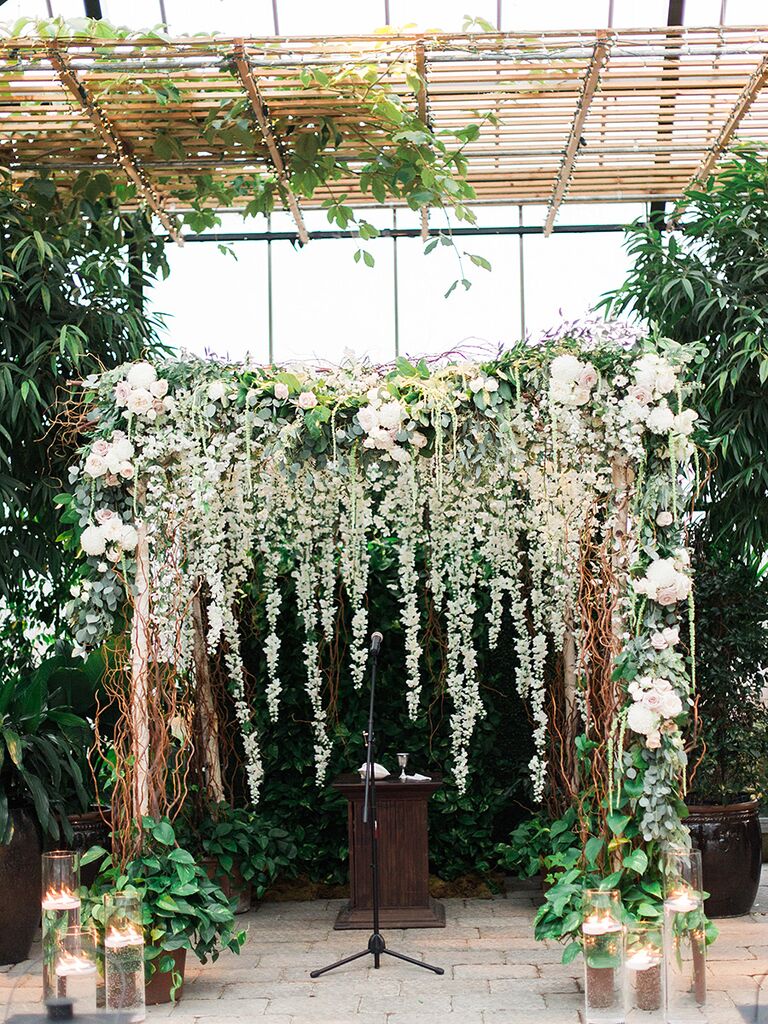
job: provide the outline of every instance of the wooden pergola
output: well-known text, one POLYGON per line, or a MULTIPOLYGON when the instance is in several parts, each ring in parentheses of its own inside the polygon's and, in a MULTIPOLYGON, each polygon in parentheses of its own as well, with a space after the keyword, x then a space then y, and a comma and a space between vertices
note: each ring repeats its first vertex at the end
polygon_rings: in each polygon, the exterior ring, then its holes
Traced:
MULTIPOLYGON (((353 166, 360 147, 355 131, 361 113, 351 98, 306 81, 306 68, 372 67, 436 129, 454 129, 492 113, 476 140, 467 146, 469 177, 481 204, 547 204, 545 234, 550 231, 562 202, 674 201, 693 180, 703 180, 735 145, 744 142, 768 143, 768 27, 664 28, 648 29, 457 35, 436 34, 240 39, 211 37, 103 39, 0 38, 0 163, 19 181, 33 171, 53 172, 58 179, 116 163, 168 231, 176 233, 168 215, 183 207, 200 174, 225 183, 244 173, 267 168, 276 178, 302 238, 306 236, 300 205, 290 186, 291 154, 298 137, 315 129, 318 118, 331 117, 342 130, 344 158, 353 166), (206 120, 226 100, 246 101, 258 126, 252 144, 213 145, 203 132, 206 120), (405 73, 415 67, 426 86, 415 93, 405 73)), ((372 203, 352 178, 334 184, 352 206, 372 203)), ((320 206, 330 194, 322 187, 305 206, 320 206)))

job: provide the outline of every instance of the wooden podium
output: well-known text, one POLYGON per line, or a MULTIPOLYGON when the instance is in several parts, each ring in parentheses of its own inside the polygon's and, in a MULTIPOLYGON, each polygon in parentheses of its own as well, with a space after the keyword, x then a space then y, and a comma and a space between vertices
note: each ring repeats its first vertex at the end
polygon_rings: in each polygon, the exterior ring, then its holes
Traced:
MULTIPOLYGON (((445 927, 445 908, 429 896, 428 832, 427 806, 430 796, 443 785, 440 776, 433 776, 429 782, 400 782, 396 775, 376 782, 376 800, 379 829, 379 863, 381 904, 380 923, 382 929, 445 927)), ((332 786, 347 798, 350 870, 350 902, 337 914, 334 929, 372 929, 371 854, 369 825, 363 823, 364 784, 357 773, 338 776, 332 786)))

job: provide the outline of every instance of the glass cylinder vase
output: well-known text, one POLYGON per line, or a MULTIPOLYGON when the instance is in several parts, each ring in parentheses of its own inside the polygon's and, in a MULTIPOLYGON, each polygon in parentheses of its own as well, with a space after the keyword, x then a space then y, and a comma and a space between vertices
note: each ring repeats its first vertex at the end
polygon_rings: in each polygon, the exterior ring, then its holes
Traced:
POLYGON ((116 892, 104 896, 105 906, 104 955, 107 1014, 121 1014, 123 1019, 133 1024, 145 1020, 144 940, 143 935, 141 899, 132 893, 116 892))
POLYGON ((57 992, 58 997, 72 999, 75 1016, 95 1014, 97 1009, 98 955, 96 937, 92 929, 76 927, 67 930, 60 938, 55 961, 55 972, 57 992))
POLYGON ((706 945, 701 856, 700 851, 673 849, 666 854, 664 860, 665 897, 664 902, 664 935, 667 1020, 670 1024, 686 1024, 690 1022, 706 1020, 706 945))
POLYGON ((79 858, 75 852, 58 850, 44 853, 42 857, 42 911, 43 997, 44 1001, 57 996, 57 985, 55 971, 56 959, 62 936, 70 929, 80 927, 81 903, 79 893, 79 858))
POLYGON ((585 963, 585 996, 586 1012, 585 1017, 587 1024, 622 1024, 625 1020, 623 931, 621 900, 619 890, 585 890, 584 894, 582 934, 585 963))
POLYGON ((654 924, 635 924, 627 928, 625 942, 625 968, 627 983, 627 1024, 665 1024, 665 993, 663 923, 654 924))

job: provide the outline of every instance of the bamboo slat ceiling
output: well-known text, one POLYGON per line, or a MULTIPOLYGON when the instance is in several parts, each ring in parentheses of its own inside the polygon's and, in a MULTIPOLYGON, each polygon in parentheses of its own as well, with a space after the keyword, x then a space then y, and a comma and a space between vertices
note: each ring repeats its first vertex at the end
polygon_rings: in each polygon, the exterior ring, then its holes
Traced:
MULTIPOLYGON (((420 103, 405 79, 406 64, 422 69, 426 84, 426 113, 434 128, 457 128, 492 111, 499 122, 484 124, 478 139, 467 147, 471 180, 479 201, 490 203, 548 203, 550 227, 561 201, 615 201, 675 199, 695 177, 704 177, 737 142, 768 142, 768 28, 663 28, 652 29, 551 32, 521 35, 380 35, 367 37, 254 39, 202 38, 108 40, 0 38, 0 161, 19 178, 42 168, 66 176, 116 162, 158 214, 184 208, 183 196, 201 173, 225 181, 257 167, 275 172, 276 148, 289 173, 294 140, 321 116, 331 116, 343 127, 345 156, 354 165, 356 150, 354 129, 360 115, 353 100, 301 82, 303 68, 374 64, 407 103, 420 103), (268 129, 248 145, 214 146, 203 137, 203 123, 224 99, 260 101, 268 129), (178 91, 168 103, 159 103, 153 91, 172 84, 178 91), (158 154, 158 137, 173 136, 175 152, 158 154)), ((357 191, 353 180, 334 184, 334 192, 347 191, 352 205, 372 202, 357 191)), ((303 207, 319 206, 329 195, 321 188, 303 207)))

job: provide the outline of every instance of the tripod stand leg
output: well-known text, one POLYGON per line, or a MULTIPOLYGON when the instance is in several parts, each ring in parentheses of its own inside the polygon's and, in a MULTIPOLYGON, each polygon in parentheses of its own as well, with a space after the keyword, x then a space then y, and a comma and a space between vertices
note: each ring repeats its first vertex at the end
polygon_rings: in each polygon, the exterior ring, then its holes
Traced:
POLYGON ((330 971, 370 954, 371 950, 368 949, 354 954, 322 968, 310 972, 310 978, 316 978, 330 971))
POLYGON ((433 972, 438 975, 444 975, 444 969, 410 957, 387 948, 384 948, 381 952, 406 962, 433 972))

